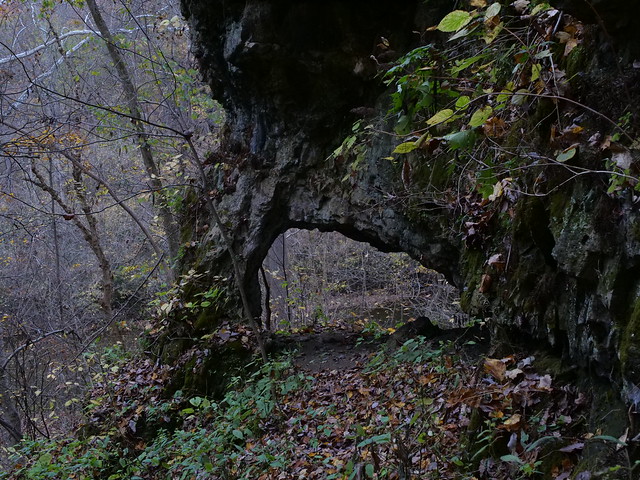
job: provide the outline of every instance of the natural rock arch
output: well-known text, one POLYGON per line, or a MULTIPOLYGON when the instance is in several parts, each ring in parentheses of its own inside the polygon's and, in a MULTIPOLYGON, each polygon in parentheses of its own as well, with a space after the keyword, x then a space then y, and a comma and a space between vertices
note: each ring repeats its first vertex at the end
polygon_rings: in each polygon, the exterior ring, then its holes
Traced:
MULTIPOLYGON (((230 224, 234 251, 242 261, 242 281, 252 300, 252 315, 260 310, 257 270, 276 236, 291 227, 338 231, 356 240, 369 242, 381 250, 401 250, 442 273, 461 290, 465 309, 490 314, 505 330, 539 339, 596 374, 624 384, 627 398, 640 403, 640 266, 640 217, 631 200, 609 198, 603 178, 584 176, 567 184, 560 177, 552 194, 520 198, 514 207, 514 218, 484 245, 464 245, 458 212, 426 197, 420 211, 409 208, 399 168, 384 159, 397 143, 391 135, 371 135, 364 158, 330 155, 351 132, 353 121, 363 117, 377 129, 387 130, 384 121, 367 115, 385 113, 383 87, 375 77, 378 64, 393 58, 393 52, 382 52, 376 47, 384 38, 399 54, 423 40, 424 26, 436 24, 451 3, 412 1, 391 8, 387 2, 229 0, 212 2, 183 0, 203 73, 227 111, 227 122, 221 150, 207 161, 223 165, 216 180, 217 201, 224 218, 230 224), (506 269, 495 272, 486 262, 497 252, 506 258, 506 269), (493 277, 493 284, 483 284, 484 277, 493 277)), ((214 277, 231 274, 229 258, 203 203, 194 202, 186 217, 184 235, 194 247, 184 256, 185 265, 214 277)), ((609 52, 592 55, 593 72, 586 72, 576 80, 585 101, 595 100, 598 108, 607 102, 596 90, 609 63, 609 52)), ((592 164, 603 161, 598 152, 586 150, 581 155, 592 164)), ((603 18, 615 37, 615 18, 603 18)), ((613 70, 606 75, 617 78, 613 70)))
MULTIPOLYGON (((348 158, 329 158, 358 117, 375 111, 383 87, 376 77, 376 43, 385 38, 403 50, 419 40, 414 31, 419 2, 408 2, 399 8, 389 9, 387 2, 281 2, 251 1, 247 2, 215 2, 215 6, 192 2, 188 6, 203 71, 226 110, 227 118, 223 155, 214 157, 230 173, 219 179, 218 189, 225 192, 220 207, 226 218, 238 220, 232 232, 234 249, 243 260, 243 281, 252 301, 253 315, 260 313, 258 270, 273 240, 289 228, 318 229, 322 231, 337 231, 354 240, 368 242, 382 251, 403 251, 444 274, 455 283, 459 281, 457 248, 448 237, 446 210, 436 211, 431 222, 418 224, 407 218, 399 198, 404 189, 395 166, 383 159, 393 148, 394 139, 391 135, 372 138, 364 163, 354 170, 348 158)), ((217 257, 226 255, 222 249, 208 250, 205 264, 221 263, 217 257)), ((216 245, 214 229, 205 242, 216 245)))

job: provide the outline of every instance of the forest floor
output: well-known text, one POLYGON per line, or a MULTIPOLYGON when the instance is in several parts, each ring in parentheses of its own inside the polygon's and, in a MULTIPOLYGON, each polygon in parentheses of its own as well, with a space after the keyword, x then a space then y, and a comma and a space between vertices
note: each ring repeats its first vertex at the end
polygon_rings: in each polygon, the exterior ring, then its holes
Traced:
POLYGON ((590 400, 574 386, 558 383, 549 373, 539 370, 535 356, 512 354, 497 358, 488 357, 488 346, 467 338, 458 343, 449 337, 409 339, 399 345, 396 340, 367 338, 358 332, 343 330, 292 335, 289 340, 297 346, 290 375, 303 375, 303 384, 280 398, 278 407, 272 418, 261 422, 262 435, 247 442, 237 464, 255 471, 257 479, 354 479, 377 478, 400 479, 448 479, 591 478, 591 471, 579 466, 583 452, 593 450, 589 444, 618 441, 586 430, 582 418, 590 400), (263 469, 251 469, 261 463, 263 469))
MULTIPOLYGON (((85 425, 79 436, 27 443, 12 471, 0 472, 0 479, 45 478, 107 478, 111 480, 209 479, 284 480, 304 479, 377 480, 447 479, 486 480, 551 479, 559 480, 638 479, 625 438, 606 435, 606 426, 589 424, 593 393, 576 387, 577 369, 543 353, 521 353, 514 347, 492 348, 481 338, 451 330, 428 339, 410 335, 411 330, 363 332, 348 326, 330 325, 318 331, 308 330, 278 336, 280 353, 275 353, 269 363, 234 379, 223 398, 193 397, 179 390, 170 399, 161 395, 175 374, 173 367, 135 358, 104 369, 104 374, 95 380, 85 425)), ((220 334, 225 340, 248 339, 248 327, 238 325, 220 334)), ((625 414, 607 407, 602 421, 625 414)))

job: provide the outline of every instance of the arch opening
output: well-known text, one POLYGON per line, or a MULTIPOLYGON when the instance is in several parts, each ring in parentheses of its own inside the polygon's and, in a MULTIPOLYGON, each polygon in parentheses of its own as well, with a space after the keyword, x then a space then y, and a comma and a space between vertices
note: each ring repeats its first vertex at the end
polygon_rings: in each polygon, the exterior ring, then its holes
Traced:
POLYGON ((422 265, 404 252, 384 252, 367 243, 357 241, 337 232, 290 228, 275 239, 263 261, 260 271, 260 280, 262 299, 262 323, 266 330, 285 332, 311 331, 333 329, 379 331, 393 329, 415 318, 426 317, 442 328, 455 328, 467 323, 468 318, 459 308, 459 291, 439 273, 422 265))

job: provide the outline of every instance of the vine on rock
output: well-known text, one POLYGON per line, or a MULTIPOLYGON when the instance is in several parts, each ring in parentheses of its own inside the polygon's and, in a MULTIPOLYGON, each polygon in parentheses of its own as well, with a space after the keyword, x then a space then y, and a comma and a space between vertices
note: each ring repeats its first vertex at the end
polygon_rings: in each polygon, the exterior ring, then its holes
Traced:
POLYGON ((586 174, 605 175, 611 196, 640 188, 636 174, 639 143, 633 134, 631 113, 627 112, 616 120, 572 98, 572 79, 581 73, 570 71, 577 58, 585 55, 585 26, 578 20, 546 3, 533 4, 525 0, 519 0, 508 5, 480 0, 470 0, 470 10, 453 10, 428 31, 446 33, 450 36, 442 45, 430 44, 421 46, 404 55, 384 74, 383 81, 393 89, 391 113, 395 118, 395 134, 402 138, 390 159, 401 163, 403 184, 422 192, 439 190, 442 197, 459 205, 461 194, 479 194, 485 204, 510 196, 509 203, 521 195, 547 195, 571 180, 586 174), (433 166, 445 156, 444 174, 448 180, 446 188, 434 181, 433 166), (580 150, 590 150, 589 158, 598 158, 598 164, 580 159, 580 150), (549 168, 562 172, 554 182, 547 181, 549 168), (424 179, 425 163, 431 164, 428 178, 424 179), (533 182, 528 174, 533 171, 533 182))

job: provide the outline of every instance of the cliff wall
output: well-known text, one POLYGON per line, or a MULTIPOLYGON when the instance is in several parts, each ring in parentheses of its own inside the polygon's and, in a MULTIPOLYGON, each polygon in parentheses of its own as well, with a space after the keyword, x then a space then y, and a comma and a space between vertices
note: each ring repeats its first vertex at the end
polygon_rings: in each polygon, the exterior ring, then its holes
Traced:
MULTIPOLYGON (((639 70, 633 65, 638 46, 628 39, 638 16, 624 15, 609 2, 592 2, 593 8, 584 8, 581 2, 565 2, 545 19, 503 4, 501 16, 516 18, 520 43, 545 33, 562 48, 556 63, 528 69, 526 82, 547 81, 545 88, 525 90, 521 103, 507 102, 501 114, 455 133, 482 137, 485 152, 494 151, 490 168, 475 148, 456 144, 436 122, 427 120, 425 129, 398 128, 398 109, 390 116, 395 83, 380 80, 401 56, 424 44, 448 45, 441 32, 427 30, 450 12, 450 1, 409 1, 394 5, 380 1, 183 1, 201 69, 228 116, 221 148, 208 159, 215 198, 232 237, 234 250, 241 260, 244 286, 249 290, 254 316, 261 312, 257 270, 276 236, 292 227, 337 231, 386 251, 403 251, 442 273, 461 290, 464 308, 472 315, 488 319, 502 340, 548 346, 576 365, 612 382, 628 402, 640 403, 640 222, 636 192, 637 153, 633 125, 637 120, 639 70), (397 148, 408 139, 415 143, 406 153, 397 148), (567 54, 567 42, 576 43, 567 54)), ((185 265, 212 279, 231 276, 228 256, 203 202, 194 201, 185 221, 184 241, 194 246, 186 252, 185 265)), ((202 317, 196 328, 208 330, 233 309, 202 317)), ((500 57, 514 62, 517 50, 500 57)), ((497 111, 500 105, 493 99, 487 104, 497 111)), ((238 305, 230 289, 230 305, 238 305)), ((497 47, 488 54, 502 55, 497 47)))

